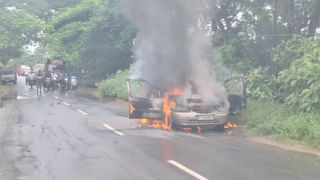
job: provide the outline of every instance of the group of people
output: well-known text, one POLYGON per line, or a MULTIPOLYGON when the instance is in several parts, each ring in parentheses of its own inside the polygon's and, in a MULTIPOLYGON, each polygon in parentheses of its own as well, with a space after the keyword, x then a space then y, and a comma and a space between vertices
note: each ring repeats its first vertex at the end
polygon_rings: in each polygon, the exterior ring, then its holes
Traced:
POLYGON ((59 88, 69 90, 69 89, 73 89, 77 87, 77 81, 76 77, 71 75, 71 74, 64 72, 59 72, 57 71, 44 73, 43 71, 39 70, 35 71, 30 72, 26 78, 26 84, 30 86, 30 88, 33 88, 34 84, 37 88, 37 93, 41 95, 42 89, 46 92, 50 90, 51 90, 59 88))

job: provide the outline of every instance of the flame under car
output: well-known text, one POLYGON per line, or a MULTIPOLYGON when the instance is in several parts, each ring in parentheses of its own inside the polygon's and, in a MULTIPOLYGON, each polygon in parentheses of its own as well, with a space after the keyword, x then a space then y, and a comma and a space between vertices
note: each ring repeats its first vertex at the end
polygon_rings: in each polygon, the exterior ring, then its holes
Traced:
POLYGON ((153 127, 159 127, 165 129, 171 129, 172 126, 179 129, 186 128, 213 128, 219 126, 223 127, 223 125, 227 123, 227 118, 229 111, 227 104, 227 102, 221 101, 221 103, 211 103, 203 99, 200 95, 194 94, 186 98, 179 90, 174 90, 166 92, 154 85, 142 79, 128 79, 127 83, 129 92, 129 118, 134 119, 138 119, 138 122, 148 124, 153 127))

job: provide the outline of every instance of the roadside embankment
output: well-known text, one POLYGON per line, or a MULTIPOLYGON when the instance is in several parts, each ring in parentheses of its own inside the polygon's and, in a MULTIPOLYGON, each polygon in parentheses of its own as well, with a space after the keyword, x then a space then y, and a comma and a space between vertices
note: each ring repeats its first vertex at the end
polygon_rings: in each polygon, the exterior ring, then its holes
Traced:
POLYGON ((317 149, 320 149, 320 114, 316 113, 297 112, 292 109, 290 109, 286 106, 277 103, 264 101, 264 102, 256 100, 250 100, 247 109, 241 112, 240 119, 240 124, 246 125, 248 134, 262 136, 270 138, 279 141, 291 144, 302 145, 317 149))

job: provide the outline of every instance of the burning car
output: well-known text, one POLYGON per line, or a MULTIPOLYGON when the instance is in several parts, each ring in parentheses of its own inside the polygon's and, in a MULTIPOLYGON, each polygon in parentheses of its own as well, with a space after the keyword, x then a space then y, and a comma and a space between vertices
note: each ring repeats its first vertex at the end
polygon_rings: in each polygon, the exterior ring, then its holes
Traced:
POLYGON ((229 103, 225 101, 220 101, 219 103, 208 101, 199 95, 193 93, 186 97, 180 89, 174 89, 167 92, 143 79, 128 79, 127 84, 129 92, 129 118, 136 119, 141 123, 157 128, 170 129, 174 127, 179 129, 184 128, 213 128, 218 126, 223 127, 223 125, 227 123, 227 117, 229 113, 229 107, 235 108, 233 105, 229 106, 229 103))

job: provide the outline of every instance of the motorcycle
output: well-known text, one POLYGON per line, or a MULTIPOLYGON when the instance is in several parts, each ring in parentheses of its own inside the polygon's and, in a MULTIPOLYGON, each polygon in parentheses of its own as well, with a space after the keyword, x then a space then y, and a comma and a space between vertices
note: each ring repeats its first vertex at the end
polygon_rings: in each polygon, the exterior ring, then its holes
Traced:
POLYGON ((71 76, 71 89, 73 89, 73 90, 77 88, 77 80, 76 76, 71 76))
POLYGON ((48 78, 45 78, 43 86, 44 87, 44 91, 47 92, 51 89, 49 88, 53 88, 52 82, 51 78, 47 77, 48 78))
POLYGON ((70 86, 69 78, 67 77, 63 78, 60 80, 60 88, 63 89, 69 90, 70 86))
POLYGON ((35 77, 31 77, 27 80, 27 84, 31 87, 29 88, 33 89, 33 87, 36 83, 36 78, 35 77))
POLYGON ((52 89, 57 89, 59 86, 59 82, 57 78, 58 77, 53 77, 52 80, 52 89))

